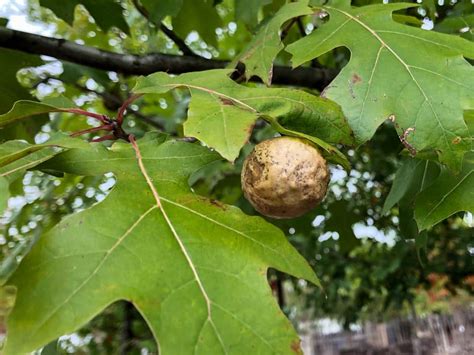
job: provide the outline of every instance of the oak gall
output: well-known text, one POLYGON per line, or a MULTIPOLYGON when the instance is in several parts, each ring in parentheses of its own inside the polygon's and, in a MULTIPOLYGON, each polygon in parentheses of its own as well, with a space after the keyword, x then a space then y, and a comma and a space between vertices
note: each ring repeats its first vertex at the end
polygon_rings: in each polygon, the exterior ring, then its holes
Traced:
POLYGON ((258 144, 244 162, 241 177, 242 188, 244 195, 254 208, 263 215, 274 218, 294 218, 302 215, 315 207, 322 201, 326 194, 329 180, 329 173, 326 161, 315 147, 307 140, 291 137, 279 137, 264 141, 258 144))

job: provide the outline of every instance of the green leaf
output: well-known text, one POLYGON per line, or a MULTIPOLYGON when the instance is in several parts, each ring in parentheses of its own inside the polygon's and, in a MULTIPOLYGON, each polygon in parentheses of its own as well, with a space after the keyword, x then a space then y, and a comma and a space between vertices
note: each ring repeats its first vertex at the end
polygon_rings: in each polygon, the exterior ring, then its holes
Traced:
POLYGON ((42 60, 38 56, 34 56, 11 50, 2 48, 0 48, 0 65, 2 69, 2 74, 0 77, 0 113, 6 112, 12 105, 17 100, 31 97, 27 90, 17 82, 16 76, 18 71, 23 68, 37 66, 44 64, 42 60))
POLYGON ((177 16, 172 19, 173 27, 178 35, 183 38, 186 38, 190 32, 197 31, 203 40, 217 49, 218 45, 215 30, 217 27, 221 26, 222 21, 211 1, 197 0, 183 0, 183 4, 177 16))
POLYGON ((440 32, 454 34, 458 35, 471 41, 474 41, 474 3, 467 1, 461 1, 457 2, 453 9, 451 9, 446 17, 440 22, 435 25, 434 29, 440 32))
POLYGON ((440 172, 440 167, 438 163, 428 160, 415 159, 411 157, 406 157, 397 171, 390 192, 385 201, 382 212, 383 214, 387 214, 397 203, 399 207, 399 228, 401 236, 406 239, 416 239, 419 234, 419 229, 414 218, 415 199, 418 194, 429 186, 438 176, 440 172))
POLYGON ((464 116, 466 123, 470 132, 472 138, 474 135, 474 110, 467 110, 466 112, 465 110, 464 116))
POLYGON ((62 134, 57 134, 47 142, 42 144, 33 145, 20 141, 9 141, 0 145, 0 214, 7 206, 7 202, 10 195, 9 186, 12 183, 27 170, 33 168, 46 161, 68 148, 88 147, 88 143, 76 138, 71 138, 62 134))
POLYGON ((258 115, 254 112, 245 110, 233 105, 224 105, 218 96, 209 94, 192 88, 191 92, 193 99, 190 104, 188 114, 188 121, 184 124, 185 131, 185 135, 190 136, 197 137, 202 141, 211 146, 216 148, 219 153, 228 160, 233 160, 238 157, 241 147, 247 142, 258 115))
POLYGON ((241 62, 245 64, 245 74, 248 79, 253 76, 257 76, 261 78, 265 84, 270 85, 272 80, 273 62, 276 57, 284 47, 281 41, 279 32, 282 25, 289 20, 295 17, 311 14, 312 10, 307 5, 307 1, 301 1, 303 2, 289 3, 282 7, 271 19, 260 25, 256 33, 241 53, 234 62, 241 62))
MULTIPOLYGON (((322 140, 314 136, 313 136, 293 130, 287 129, 280 124, 277 119, 273 119, 273 117, 268 116, 264 118, 272 125, 272 126, 276 131, 284 135, 292 136, 306 139, 312 142, 318 147, 323 149, 322 154, 326 159, 336 164, 340 164, 344 169, 349 170, 351 167, 349 162, 345 155, 341 153, 338 149, 334 147, 322 140)), ((304 130, 303 126, 300 130, 304 130)))
POLYGON ((64 111, 65 108, 72 108, 76 106, 72 101, 64 97, 60 97, 41 102, 25 100, 20 100, 14 103, 13 107, 9 111, 4 114, 0 115, 0 128, 10 124, 32 116, 39 115, 52 112, 59 112, 64 111))
POLYGON ((328 210, 330 212, 330 216, 324 223, 324 227, 325 231, 336 231, 339 235, 339 242, 341 253, 347 253, 361 244, 359 239, 357 239, 352 228, 355 223, 360 221, 362 219, 356 214, 355 214, 348 201, 340 200, 330 204, 328 210), (342 224, 341 221, 345 221, 342 224))
POLYGON ((249 26, 252 27, 256 26, 258 22, 258 13, 262 6, 269 4, 273 1, 271 0, 235 0, 235 16, 236 20, 240 20, 249 26))
POLYGON ((119 3, 113 0, 64 0, 60 1, 54 0, 40 0, 40 5, 51 9, 55 14, 55 15, 72 25, 74 20, 74 12, 77 5, 82 4, 88 11, 95 20, 98 26, 105 31, 107 31, 112 27, 116 27, 127 33, 129 32, 128 25, 123 16, 123 8, 119 3))
POLYGON ((113 171, 118 181, 104 201, 76 214, 69 216, 40 238, 9 281, 18 288, 16 305, 8 321, 9 335, 4 354, 15 354, 32 351, 63 334, 76 330, 108 305, 120 299, 130 300, 147 321, 159 345, 160 354, 285 353, 296 351, 299 343, 298 336, 276 304, 266 278, 268 266, 318 284, 318 280, 308 264, 287 241, 280 230, 258 217, 249 217, 236 208, 211 201, 193 194, 187 183, 189 175, 194 171, 217 159, 218 155, 197 144, 164 140, 162 135, 149 134, 134 146, 118 142, 110 149, 92 144, 89 149, 73 149, 46 163, 51 168, 79 175, 98 175, 113 171))
POLYGON ((405 158, 397 172, 389 194, 386 199, 384 204, 382 214, 387 214, 391 208, 405 198, 412 202, 413 202, 418 193, 428 187, 439 174, 440 170, 439 165, 428 160, 424 160, 409 158, 405 158))
POLYGON ((9 184, 8 180, 4 177, 0 177, 0 215, 4 209, 6 209, 10 195, 9 188, 9 184))
POLYGON ((3 258, 0 264, 0 287, 6 284, 9 279, 18 267, 21 261, 22 257, 28 253, 31 249, 38 239, 41 233, 41 228, 38 228, 34 233, 32 237, 26 239, 21 243, 16 244, 13 248, 9 250, 7 255, 3 258))
MULTIPOLYGON (((23 68, 37 66, 44 64, 42 60, 38 57, 7 49, 0 48, 0 66, 2 69, 2 75, 0 75, 0 115, 10 109, 13 104, 18 100, 25 99, 31 99, 31 96, 26 88, 20 85, 17 79, 17 72, 23 68)), ((48 118, 44 115, 33 122, 21 122, 0 131, 0 141, 11 139, 24 139, 32 142, 34 135, 48 118)))
POLYGON ((59 345, 57 340, 55 340, 51 342, 44 347, 41 352, 40 355, 58 355, 61 353, 57 350, 59 350, 59 345))
POLYGON ((420 193, 416 199, 415 218, 421 231, 426 229, 457 212, 463 211, 474 212, 474 152, 470 152, 465 155, 462 172, 456 175, 447 170, 442 171, 440 175, 429 188, 420 193))
POLYGON ((474 69, 463 57, 474 58, 474 44, 461 38, 403 25, 392 21, 392 12, 414 6, 410 4, 391 4, 375 5, 351 8, 348 1, 338 0, 320 8, 329 14, 329 21, 310 35, 288 46, 286 50, 293 55, 293 65, 297 66, 338 47, 347 47, 351 52, 351 59, 336 78, 324 91, 324 95, 341 105, 358 142, 362 143, 371 138, 378 126, 388 118, 394 119, 400 132, 407 132, 406 141, 417 150, 432 149, 438 151, 440 161, 457 170, 461 168, 462 156, 472 147, 469 132, 463 118, 463 110, 474 107, 474 69))
POLYGON ((158 1, 154 0, 140 0, 141 4, 146 8, 149 14, 151 20, 155 23, 159 23, 167 16, 173 16, 173 17, 177 15, 181 9, 183 5, 183 0, 162 0, 158 1))
POLYGON ((253 124, 258 116, 272 123, 281 133, 302 136, 311 140, 322 148, 329 154, 329 158, 335 157, 340 160, 343 155, 335 148, 324 142, 351 144, 352 140, 351 132, 339 107, 331 101, 310 94, 303 91, 288 89, 250 88, 237 84, 228 77, 230 70, 212 70, 208 71, 189 73, 178 76, 170 76, 165 73, 156 73, 138 79, 134 91, 138 93, 150 93, 161 94, 173 89, 182 87, 190 89, 192 97, 187 120, 184 125, 185 135, 196 137, 217 151, 227 159, 233 161, 251 134, 253 124), (229 130, 231 126, 233 131, 229 130))
POLYGON ((424 251, 426 254, 427 249, 428 235, 428 231, 424 231, 418 235, 415 239, 415 245, 417 252, 417 256, 419 261, 422 266, 424 266, 421 256, 421 251, 424 251))
POLYGON ((467 15, 463 15, 452 17, 448 17, 435 26, 435 30, 444 33, 453 34, 458 35, 470 41, 474 41, 474 14, 467 15))

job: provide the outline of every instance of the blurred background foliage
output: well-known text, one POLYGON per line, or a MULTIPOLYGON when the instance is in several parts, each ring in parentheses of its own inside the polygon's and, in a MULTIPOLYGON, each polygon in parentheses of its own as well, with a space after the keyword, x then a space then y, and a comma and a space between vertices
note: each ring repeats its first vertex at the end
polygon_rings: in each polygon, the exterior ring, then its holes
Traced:
MULTIPOLYGON (((331 318, 347 329, 366 320, 380 321, 400 316, 445 311, 460 304, 471 302, 474 289, 474 235, 472 214, 459 213, 421 234, 413 226, 413 207, 408 203, 393 207, 383 214, 383 206, 397 170, 403 161, 402 144, 388 122, 382 126, 371 141, 356 150, 344 149, 353 166, 350 173, 333 166, 329 195, 318 209, 300 218, 289 221, 269 221, 279 226, 315 269, 324 286, 322 290, 272 271, 268 278, 282 308, 297 325, 306 320, 331 318)), ((261 0, 245 7, 245 1, 184 0, 182 9, 173 17, 157 18, 142 11, 153 1, 98 1, 0 0, 0 25, 66 39, 118 53, 142 54, 154 52, 180 54, 180 49, 164 32, 160 21, 183 39, 193 54, 207 58, 231 60, 241 51, 250 38, 259 20, 275 12, 285 0, 261 0)), ((9 205, 0 218, 0 277, 3 284, 43 231, 52 227, 65 215, 84 209, 103 200, 116 181, 111 174, 96 177, 54 176, 44 172, 26 172, 13 185, 9 205)), ((0 113, 7 111, 15 100, 33 97, 39 99, 63 95, 71 99, 82 108, 112 116, 130 94, 136 78, 90 68, 57 60, 0 49, 0 113)), ((155 353, 156 349, 152 336, 143 320, 130 304, 121 302, 111 306, 77 333, 60 338, 59 352, 90 353, 155 353)), ((240 171, 243 159, 257 142, 274 136, 275 132, 263 122, 258 122, 251 139, 235 163, 217 162, 194 174, 189 182, 197 193, 238 206, 250 215, 255 213, 243 197, 240 188, 240 171)), ((187 91, 174 91, 165 95, 141 98, 130 107, 124 128, 138 137, 151 130, 160 130, 180 138, 189 100, 187 91)), ((470 0, 419 0, 419 7, 396 14, 395 20, 417 27, 458 35, 470 40, 474 40, 474 6, 470 0)), ((55 131, 71 132, 89 128, 95 121, 65 113, 55 113, 0 131, 0 141, 16 138, 42 143, 55 131)), ((339 69, 348 61, 349 51, 338 49, 309 64, 339 69)), ((300 25, 290 27, 284 41, 291 42, 315 29, 322 19, 306 17, 300 25)), ((288 54, 282 52, 276 60, 277 64, 290 65, 288 54)), ((54 342, 42 350, 42 354, 55 353, 58 345, 54 342)), ((353 6, 382 2, 375 0, 354 0, 353 6)))

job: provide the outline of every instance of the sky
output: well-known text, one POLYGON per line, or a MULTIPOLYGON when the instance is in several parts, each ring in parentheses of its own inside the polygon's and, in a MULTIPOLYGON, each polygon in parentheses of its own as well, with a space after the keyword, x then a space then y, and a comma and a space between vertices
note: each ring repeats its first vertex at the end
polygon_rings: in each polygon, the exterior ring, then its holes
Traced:
POLYGON ((27 0, 0 0, 0 17, 8 18, 9 20, 7 27, 12 29, 19 30, 26 32, 47 35, 52 33, 52 28, 49 28, 43 24, 33 22, 28 20, 27 15, 27 0))

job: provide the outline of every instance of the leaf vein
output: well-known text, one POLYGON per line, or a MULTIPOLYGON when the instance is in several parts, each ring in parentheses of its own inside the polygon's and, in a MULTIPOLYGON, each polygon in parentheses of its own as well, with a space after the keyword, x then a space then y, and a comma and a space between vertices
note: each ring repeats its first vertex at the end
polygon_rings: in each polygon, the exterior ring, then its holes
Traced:
POLYGON ((93 271, 67 298, 56 307, 53 310, 36 328, 31 334, 34 335, 65 305, 95 276, 96 275, 112 253, 123 241, 140 223, 150 212, 157 208, 157 206, 152 206, 140 216, 122 236, 118 238, 115 244, 109 249, 93 271))

